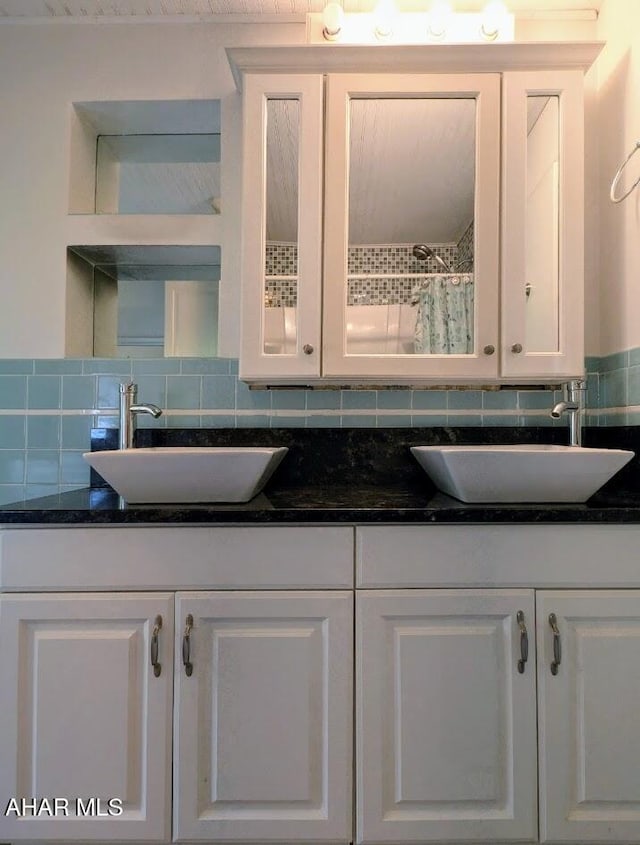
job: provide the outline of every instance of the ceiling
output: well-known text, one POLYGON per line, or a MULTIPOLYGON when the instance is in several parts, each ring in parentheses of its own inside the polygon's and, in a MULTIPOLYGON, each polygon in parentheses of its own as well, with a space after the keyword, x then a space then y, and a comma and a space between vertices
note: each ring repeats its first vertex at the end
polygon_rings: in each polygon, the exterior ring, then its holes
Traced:
MULTIPOLYGON (((52 18, 83 19, 90 17, 138 17, 153 16, 182 18, 195 16, 228 15, 252 17, 263 15, 287 17, 321 11, 327 0, 0 0, 0 17, 54 19, 52 18)), ((599 10, 603 0, 506 0, 509 7, 513 12, 557 10, 599 10)), ((349 12, 370 11, 376 4, 375 0, 343 0, 344 9, 349 12)), ((486 4, 487 0, 452 0, 456 11, 480 11, 486 4)), ((418 11, 427 9, 429 0, 397 0, 398 9, 406 11, 418 11)))

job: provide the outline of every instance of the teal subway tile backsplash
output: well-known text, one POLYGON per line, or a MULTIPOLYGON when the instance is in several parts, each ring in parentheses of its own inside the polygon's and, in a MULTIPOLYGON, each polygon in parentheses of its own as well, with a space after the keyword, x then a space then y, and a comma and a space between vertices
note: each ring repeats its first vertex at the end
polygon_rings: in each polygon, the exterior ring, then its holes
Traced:
POLYGON ((349 411, 357 409, 375 409, 377 402, 376 391, 370 390, 364 390, 362 391, 343 391, 341 398, 341 406, 344 411, 349 411))
MULTIPOLYGON (((167 377, 167 404, 170 408, 183 409, 199 409, 200 407, 202 378, 198 376, 191 375, 179 376, 172 375, 167 377)), ((139 394, 139 401, 145 401, 145 397, 139 394)))
POLYGON ((26 417, 27 439, 27 449, 60 449, 61 423, 61 417, 52 415, 39 415, 26 417))
POLYGON ((83 373, 83 361, 80 359, 35 359, 33 363, 33 369, 35 374, 48 375, 79 375, 83 373))
POLYGON ((26 482, 32 484, 58 484, 59 480, 60 458, 59 450, 50 449, 34 450, 28 449, 26 453, 26 482))
POLYGON ((272 407, 273 411, 284 410, 304 410, 306 406, 305 391, 301 390, 284 390, 280 391, 274 391, 272 395, 272 407))
POLYGON ((10 415, 0 416, 0 449, 24 449, 26 441, 26 422, 27 418, 22 414, 10 415))
POLYGON ((27 377, 27 405, 29 409, 44 409, 48 410, 59 409, 61 406, 61 377, 56 375, 35 375, 27 377))
POLYGON ((33 359, 2 359, 0 362, 0 375, 31 375, 34 371, 34 363, 33 359))
POLYGON ((229 409, 235 407, 235 401, 236 381, 235 377, 228 375, 204 375, 202 378, 202 408, 207 409, 229 409))
POLYGON ((377 409, 382 410, 390 410, 394 409, 401 410, 411 410, 411 403, 412 391, 402 389, 396 390, 393 389, 389 390, 377 391, 377 409))
POLYGON ((64 375, 62 378, 62 408, 75 410, 90 409, 94 407, 96 392, 96 380, 94 376, 88 375, 64 375))
POLYGON ((7 484, 23 484, 25 479, 25 450, 16 450, 8 449, 6 450, 0 450, 0 485, 7 484))
POLYGON ((0 375, 0 409, 11 409, 13 410, 26 408, 27 383, 27 377, 18 375, 0 375))
MULTIPOLYGON (((133 379, 139 385, 138 401, 156 403, 166 412, 157 420, 142 414, 138 420, 139 427, 347 427, 567 425, 565 419, 554 423, 548 412, 561 393, 542 390, 469 391, 457 390, 299 390, 251 390, 237 377, 238 365, 236 360, 193 358, 110 360, 106 359, 66 360, 32 359, 0 360, 0 504, 88 484, 88 468, 81 454, 90 448, 90 427, 117 427, 118 383, 133 379)), ((586 360, 588 376, 588 423, 593 425, 640 424, 640 348, 600 358, 591 357, 586 360)))

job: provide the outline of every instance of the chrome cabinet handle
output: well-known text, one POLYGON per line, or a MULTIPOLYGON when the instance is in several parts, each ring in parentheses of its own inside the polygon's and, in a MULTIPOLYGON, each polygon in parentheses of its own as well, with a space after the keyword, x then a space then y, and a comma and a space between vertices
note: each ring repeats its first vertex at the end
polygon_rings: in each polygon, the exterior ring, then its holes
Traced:
POLYGON ((554 658, 550 666, 551 672, 554 676, 558 674, 558 668, 561 663, 561 648, 560 633, 557 624, 557 618, 555 613, 550 613, 548 619, 550 625, 553 632, 553 656, 554 658))
POLYGON ((523 611, 519 610, 516 615, 516 620, 520 630, 520 659, 518 660, 517 667, 519 673, 523 674, 525 670, 525 665, 528 659, 529 647, 528 634, 525 622, 523 611))
POLYGON ((190 659, 190 636, 194 621, 192 614, 188 614, 186 618, 186 625, 183 637, 182 646, 182 659, 185 670, 186 677, 191 677, 193 670, 193 665, 190 659))
POLYGON ((161 615, 157 615, 154 621, 154 626, 151 638, 150 649, 150 661, 153 668, 155 678, 161 675, 161 665, 158 659, 159 645, 159 633, 162 627, 163 621, 161 615))

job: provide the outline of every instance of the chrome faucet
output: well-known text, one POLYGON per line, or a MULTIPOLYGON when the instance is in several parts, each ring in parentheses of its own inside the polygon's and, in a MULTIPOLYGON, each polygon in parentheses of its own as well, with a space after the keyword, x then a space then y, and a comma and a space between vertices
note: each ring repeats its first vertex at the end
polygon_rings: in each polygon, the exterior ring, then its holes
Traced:
POLYGON ((133 448, 133 444, 137 415, 141 413, 148 414, 156 418, 161 416, 162 410, 154 404, 137 404, 137 384, 132 383, 121 383, 119 387, 120 392, 119 413, 119 449, 128 449, 133 448))
POLYGON ((569 446, 574 446, 578 447, 582 445, 582 413, 584 405, 583 399, 586 388, 586 384, 584 380, 571 380, 564 385, 564 399, 554 405, 550 413, 551 417, 555 419, 560 419, 563 414, 567 413, 569 422, 569 446))

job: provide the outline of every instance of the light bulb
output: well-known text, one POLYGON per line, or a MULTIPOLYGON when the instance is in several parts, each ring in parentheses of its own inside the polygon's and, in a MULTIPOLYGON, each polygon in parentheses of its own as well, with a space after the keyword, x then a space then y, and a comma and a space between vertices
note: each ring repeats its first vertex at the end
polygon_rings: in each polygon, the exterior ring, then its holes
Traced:
POLYGON ((393 0, 380 0, 374 12, 375 30, 375 34, 377 38, 382 39, 388 38, 393 32, 395 19, 398 13, 393 0))
POLYGON ((452 9, 450 3, 445 0, 434 0, 429 13, 429 19, 428 30, 430 35, 435 38, 441 38, 445 35, 452 16, 452 9))
POLYGON ((337 2, 329 2, 324 8, 322 16, 323 30, 323 35, 326 40, 338 40, 343 26, 344 18, 344 12, 342 6, 337 2))
POLYGON ((491 41, 495 40, 498 36, 501 28, 503 26, 508 15, 508 11, 505 3, 500 0, 491 0, 484 9, 482 15, 481 34, 484 39, 491 41))

